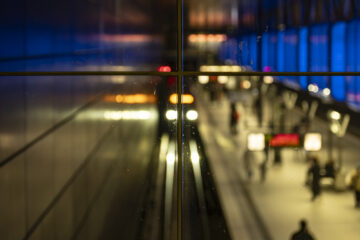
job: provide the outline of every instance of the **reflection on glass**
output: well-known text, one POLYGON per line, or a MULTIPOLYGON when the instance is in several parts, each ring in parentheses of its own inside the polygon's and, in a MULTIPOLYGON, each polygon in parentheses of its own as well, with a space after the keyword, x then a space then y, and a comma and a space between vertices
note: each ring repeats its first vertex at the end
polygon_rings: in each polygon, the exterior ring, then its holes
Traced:
MULTIPOLYGON (((105 239, 117 238, 126 239, 139 238, 144 239, 151 235, 156 240, 165 232, 164 197, 164 185, 173 186, 177 180, 177 151, 176 126, 175 122, 160 123, 160 117, 171 104, 168 99, 175 89, 173 80, 156 77, 121 76, 123 77, 9 77, 0 79, 1 86, 0 153, 0 194, 7 197, 2 199, 0 236, 10 239, 33 238, 43 236, 47 239, 57 238, 62 239, 94 237, 105 239), (166 174, 172 174, 171 179, 164 179, 166 174), (27 218, 29 226, 24 225, 27 218)), ((173 239, 176 234, 176 187, 168 188, 166 211, 167 230, 173 239)))
MULTIPOLYGON (((184 235, 212 239, 206 233, 218 234, 215 229, 214 222, 223 220, 230 237, 238 239, 248 239, 289 238, 301 219, 306 219, 313 235, 317 237, 331 237, 340 232, 350 237, 358 236, 359 230, 346 231, 336 224, 337 220, 344 219, 355 214, 353 210, 339 212, 336 208, 356 205, 353 195, 346 190, 354 176, 359 163, 358 159, 360 140, 355 135, 359 113, 348 108, 338 108, 328 99, 333 97, 330 88, 321 89, 315 84, 309 84, 308 92, 301 92, 289 85, 280 84, 278 77, 234 78, 235 83, 231 87, 217 78, 204 82, 197 78, 187 78, 185 82, 194 96, 198 117, 196 124, 188 132, 184 128, 184 199, 189 202, 184 205, 184 219, 191 224, 184 224, 184 235), (313 188, 315 174, 311 162, 319 162, 319 169, 321 194, 319 197, 313 188), (318 229, 317 218, 332 228, 331 232, 318 229), (278 208, 286 210, 287 214, 279 216, 278 208), (329 211, 337 215, 336 220, 328 217, 329 211), (324 212, 318 212, 315 217, 313 211, 324 207, 324 212), (209 210, 221 209, 218 216, 209 210), (213 187, 214 195, 210 194, 209 186, 213 187), (327 204, 322 204, 323 200, 332 201, 327 204), (300 204, 304 211, 298 212, 300 204), (333 195, 334 190, 338 191, 337 196, 333 195)), ((356 90, 350 88, 348 94, 356 90)))
POLYGON ((198 108, 202 98, 206 97, 202 89, 205 85, 198 82, 197 78, 193 77, 184 79, 184 96, 188 95, 193 97, 193 101, 187 103, 184 101, 182 106, 184 114, 182 119, 183 123, 183 154, 184 158, 183 169, 183 213, 182 217, 183 229, 183 235, 185 239, 194 237, 200 239, 228 239, 229 236, 219 201, 214 183, 212 172, 209 168, 209 161, 205 153, 204 142, 200 134, 199 129, 201 126, 201 108, 198 108))
POLYGON ((0 13, 4 27, 0 34, 0 70, 7 71, 104 71, 156 70, 162 64, 174 64, 176 56, 168 53, 176 50, 176 14, 175 1, 155 2, 150 4, 143 2, 138 5, 126 0, 116 1, 106 0, 102 2, 86 1, 77 2, 65 1, 48 4, 41 0, 34 0, 28 7, 23 4, 15 4, 9 0, 4 0, 0 13), (158 54, 164 51, 164 56, 158 54))
MULTIPOLYGON (((343 237, 343 232, 335 223, 357 217, 347 205, 351 200, 346 192, 349 186, 358 190, 360 176, 355 172, 360 146, 357 136, 360 100, 359 76, 271 76, 270 72, 338 72, 359 70, 359 22, 356 11, 358 2, 339 4, 316 1, 184 1, 184 42, 185 49, 175 49, 180 45, 176 38, 177 16, 176 1, 136 1, 136 6, 127 1, 87 1, 76 4, 70 1, 55 2, 50 8, 43 1, 35 0, 24 9, 9 1, 5 0, 0 11, 4 28, 0 35, 0 71, 133 71, 146 70, 162 73, 177 71, 178 77, 182 75, 175 63, 178 58, 184 59, 185 70, 199 71, 199 77, 186 77, 182 86, 183 95, 178 100, 177 77, 142 77, 118 76, 108 77, 22 77, 0 79, 0 193, 1 197, 0 236, 6 239, 86 239, 91 238, 112 239, 175 239, 180 230, 184 239, 286 239, 295 222, 305 217, 315 226, 319 219, 329 227, 328 231, 321 231, 321 226, 314 227, 314 235, 324 239, 343 237), (304 198, 310 194, 303 184, 310 185, 314 201, 320 189, 324 188, 323 196, 331 200, 319 209, 304 198), (238 72, 265 71, 269 76, 226 76, 238 72), (177 226, 179 205, 182 209, 181 229, 177 226), (334 198, 329 189, 336 189, 343 196, 334 198), (176 56, 177 50, 183 50, 184 56, 176 56), (278 208, 289 214, 279 216, 278 208), (329 213, 337 218, 328 220, 329 213)), ((356 227, 346 233, 349 239, 359 237, 359 232, 356 227)), ((360 205, 357 191, 355 207, 360 205)))

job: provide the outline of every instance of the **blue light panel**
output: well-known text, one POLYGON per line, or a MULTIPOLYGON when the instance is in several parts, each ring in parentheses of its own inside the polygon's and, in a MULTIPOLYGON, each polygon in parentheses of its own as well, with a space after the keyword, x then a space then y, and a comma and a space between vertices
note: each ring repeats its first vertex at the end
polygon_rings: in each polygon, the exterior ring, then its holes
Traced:
POLYGON ((240 40, 240 53, 241 65, 245 65, 245 66, 249 65, 249 51, 248 36, 242 36, 240 40))
POLYGON ((277 33, 276 32, 272 32, 270 33, 269 42, 269 56, 268 54, 270 70, 272 71, 276 71, 277 69, 277 41, 278 41, 277 37, 277 33))
POLYGON ((285 32, 284 44, 285 46, 285 59, 284 63, 285 67, 285 71, 293 72, 297 71, 297 62, 298 58, 297 53, 297 49, 298 39, 297 30, 293 29, 290 29, 285 32))
MULTIPOLYGON (((357 57, 357 35, 356 31, 357 31, 359 25, 359 21, 355 20, 348 23, 347 34, 347 40, 346 59, 347 57, 346 70, 349 71, 356 71, 357 57)), ((352 76, 347 76, 346 79, 348 85, 347 86, 347 92, 346 101, 354 104, 356 101, 356 78, 358 77, 352 76)))
MULTIPOLYGON (((328 59, 329 55, 328 50, 328 32, 329 24, 319 24, 311 27, 310 32, 310 71, 317 72, 326 72, 329 70, 328 63, 328 59)), ((328 87, 328 77, 324 76, 310 76, 310 81, 318 86, 320 90, 328 87)))
MULTIPOLYGON (((358 43, 360 40, 360 20, 355 20, 354 22, 355 28, 354 34, 355 32, 355 45, 354 49, 355 55, 355 71, 360 71, 360 48, 358 44, 358 43)), ((354 90, 355 100, 356 104, 360 107, 360 77, 358 76, 354 78, 356 79, 355 80, 353 88, 354 90)))
POLYGON ((234 63, 237 61, 237 51, 238 49, 237 45, 238 41, 234 38, 232 38, 228 40, 226 44, 226 59, 224 60, 229 60, 234 63))
POLYGON ((262 62, 261 67, 262 65, 262 71, 266 72, 275 71, 276 71, 276 66, 277 64, 276 59, 277 51, 276 53, 277 43, 277 33, 275 32, 268 33, 268 32, 263 34, 262 39, 262 62))
MULTIPOLYGON (((300 29, 299 34, 299 71, 302 72, 307 72, 308 70, 308 33, 309 35, 308 27, 304 27, 300 29)), ((307 89, 308 81, 308 77, 306 76, 300 76, 299 79, 300 86, 305 90, 307 89)))
MULTIPOLYGON (((296 72, 297 70, 298 55, 297 53, 298 37, 298 33, 296 29, 289 29, 285 31, 284 42, 285 52, 284 67, 284 71, 291 72, 296 72)), ((297 78, 298 77, 292 76, 286 76, 285 79, 286 81, 290 81, 298 85, 297 78)))
MULTIPOLYGON (((279 31, 277 35, 277 71, 280 72, 284 72, 285 68, 285 45, 284 41, 285 35, 285 31, 279 31)), ((285 77, 281 76, 280 75, 279 79, 281 82, 284 78, 285 77)))
POLYGON ((257 67, 257 36, 255 35, 250 35, 249 38, 249 64, 252 68, 254 70, 258 70, 257 67))
POLYGON ((262 36, 261 47, 262 52, 261 53, 262 58, 261 61, 261 69, 262 71, 266 70, 269 66, 268 55, 269 57, 269 35, 268 33, 264 33, 262 36))
MULTIPOLYGON (((332 38, 331 45, 331 55, 332 53, 331 62, 331 71, 337 72, 341 72, 346 70, 346 59, 345 57, 346 49, 345 45, 346 41, 346 22, 339 22, 334 24, 332 28, 331 37, 332 38)), ((345 101, 345 76, 331 76, 331 91, 333 98, 339 101, 345 101)))

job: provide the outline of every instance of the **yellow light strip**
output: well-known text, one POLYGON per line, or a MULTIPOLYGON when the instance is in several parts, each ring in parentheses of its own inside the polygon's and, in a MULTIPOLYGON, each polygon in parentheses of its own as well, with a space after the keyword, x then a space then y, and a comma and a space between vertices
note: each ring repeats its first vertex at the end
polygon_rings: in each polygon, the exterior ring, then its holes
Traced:
POLYGON ((105 101, 108 102, 112 102, 130 104, 136 104, 151 103, 155 103, 157 100, 156 96, 148 94, 138 94, 128 95, 118 94, 116 95, 106 95, 105 97, 105 101))
MULTIPOLYGON (((194 97, 190 94, 183 94, 182 97, 182 104, 190 104, 194 102, 194 97)), ((179 103, 178 102, 178 99, 176 98, 178 98, 176 93, 172 94, 171 94, 169 98, 170 103, 175 104, 179 103)))
POLYGON ((204 65, 200 66, 200 71, 203 72, 242 72, 243 70, 241 66, 235 65, 204 65))
POLYGON ((227 40, 227 36, 223 34, 190 34, 188 37, 189 42, 194 43, 214 42, 219 42, 217 43, 223 42, 227 40))

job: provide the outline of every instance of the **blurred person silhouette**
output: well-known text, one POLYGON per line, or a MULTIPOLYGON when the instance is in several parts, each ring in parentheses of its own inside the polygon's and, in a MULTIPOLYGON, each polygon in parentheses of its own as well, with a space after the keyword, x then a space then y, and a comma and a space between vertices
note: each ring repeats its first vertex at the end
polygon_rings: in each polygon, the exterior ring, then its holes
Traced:
POLYGON ((325 173, 324 177, 336 178, 335 177, 335 171, 336 173, 335 169, 334 162, 332 159, 329 159, 326 163, 324 169, 325 167, 325 173))
POLYGON ((320 172, 320 166, 316 157, 313 157, 312 160, 312 164, 308 171, 308 176, 311 176, 311 184, 312 196, 312 200, 316 200, 315 199, 320 193, 320 177, 321 179, 320 172))
POLYGON ((253 167, 254 161, 253 154, 250 150, 246 150, 244 154, 244 164, 245 170, 247 174, 248 179, 250 180, 252 178, 253 174, 253 167))
POLYGON ((217 99, 217 89, 216 82, 212 81, 212 80, 211 78, 209 84, 208 82, 208 87, 210 96, 210 100, 211 102, 215 102, 217 99))
POLYGON ((360 207, 360 165, 358 165, 355 173, 351 178, 351 187, 353 188, 355 195, 355 207, 358 208, 360 207))
POLYGON ((300 229, 294 233, 292 235, 290 239, 291 240, 315 240, 315 239, 309 232, 307 227, 307 223, 305 219, 301 219, 299 223, 300 225, 300 229))
POLYGON ((267 165, 267 161, 265 160, 260 164, 259 169, 260 167, 260 179, 261 183, 264 183, 266 178, 267 165))
POLYGON ((265 157, 262 163, 261 163, 259 167, 260 167, 260 180, 262 183, 265 182, 266 178, 267 166, 269 153, 269 149, 270 147, 268 141, 266 141, 265 147, 264 149, 265 157))
POLYGON ((231 103, 230 108, 230 128, 231 134, 235 135, 236 133, 237 135, 237 125, 239 118, 240 117, 238 112, 237 112, 235 103, 231 103))
POLYGON ((258 123, 259 127, 261 127, 262 123, 262 110, 263 104, 262 106, 262 101, 261 92, 257 98, 256 97, 255 103, 255 107, 257 115, 258 123))

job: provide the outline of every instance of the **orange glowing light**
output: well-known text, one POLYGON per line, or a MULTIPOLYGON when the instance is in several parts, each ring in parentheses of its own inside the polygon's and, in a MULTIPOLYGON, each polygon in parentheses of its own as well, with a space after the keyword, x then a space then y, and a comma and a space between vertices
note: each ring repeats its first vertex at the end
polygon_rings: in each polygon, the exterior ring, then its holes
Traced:
POLYGON ((188 38, 190 42, 196 42, 198 38, 196 35, 192 34, 190 34, 188 38))
POLYGON ((141 34, 106 34, 102 36, 103 41, 104 41, 108 43, 135 43, 149 42, 155 39, 151 35, 141 34))
POLYGON ((154 103, 157 101, 156 96, 148 94, 138 94, 128 95, 118 94, 116 95, 109 95, 105 96, 105 101, 108 102, 112 102, 130 104, 137 104, 150 103, 154 103))
POLYGON ((223 34, 190 34, 188 37, 189 42, 194 43, 203 43, 207 42, 212 43, 218 42, 217 43, 223 42, 227 40, 227 36, 223 34))
MULTIPOLYGON (((182 104, 190 104, 194 102, 194 97, 190 94, 183 94, 182 97, 182 101, 181 99, 182 104)), ((171 95, 169 99, 170 103, 175 104, 179 103, 178 102, 178 95, 175 93, 171 95)))
POLYGON ((115 101, 118 103, 122 102, 124 98, 123 96, 119 94, 120 95, 116 95, 115 97, 115 101))

